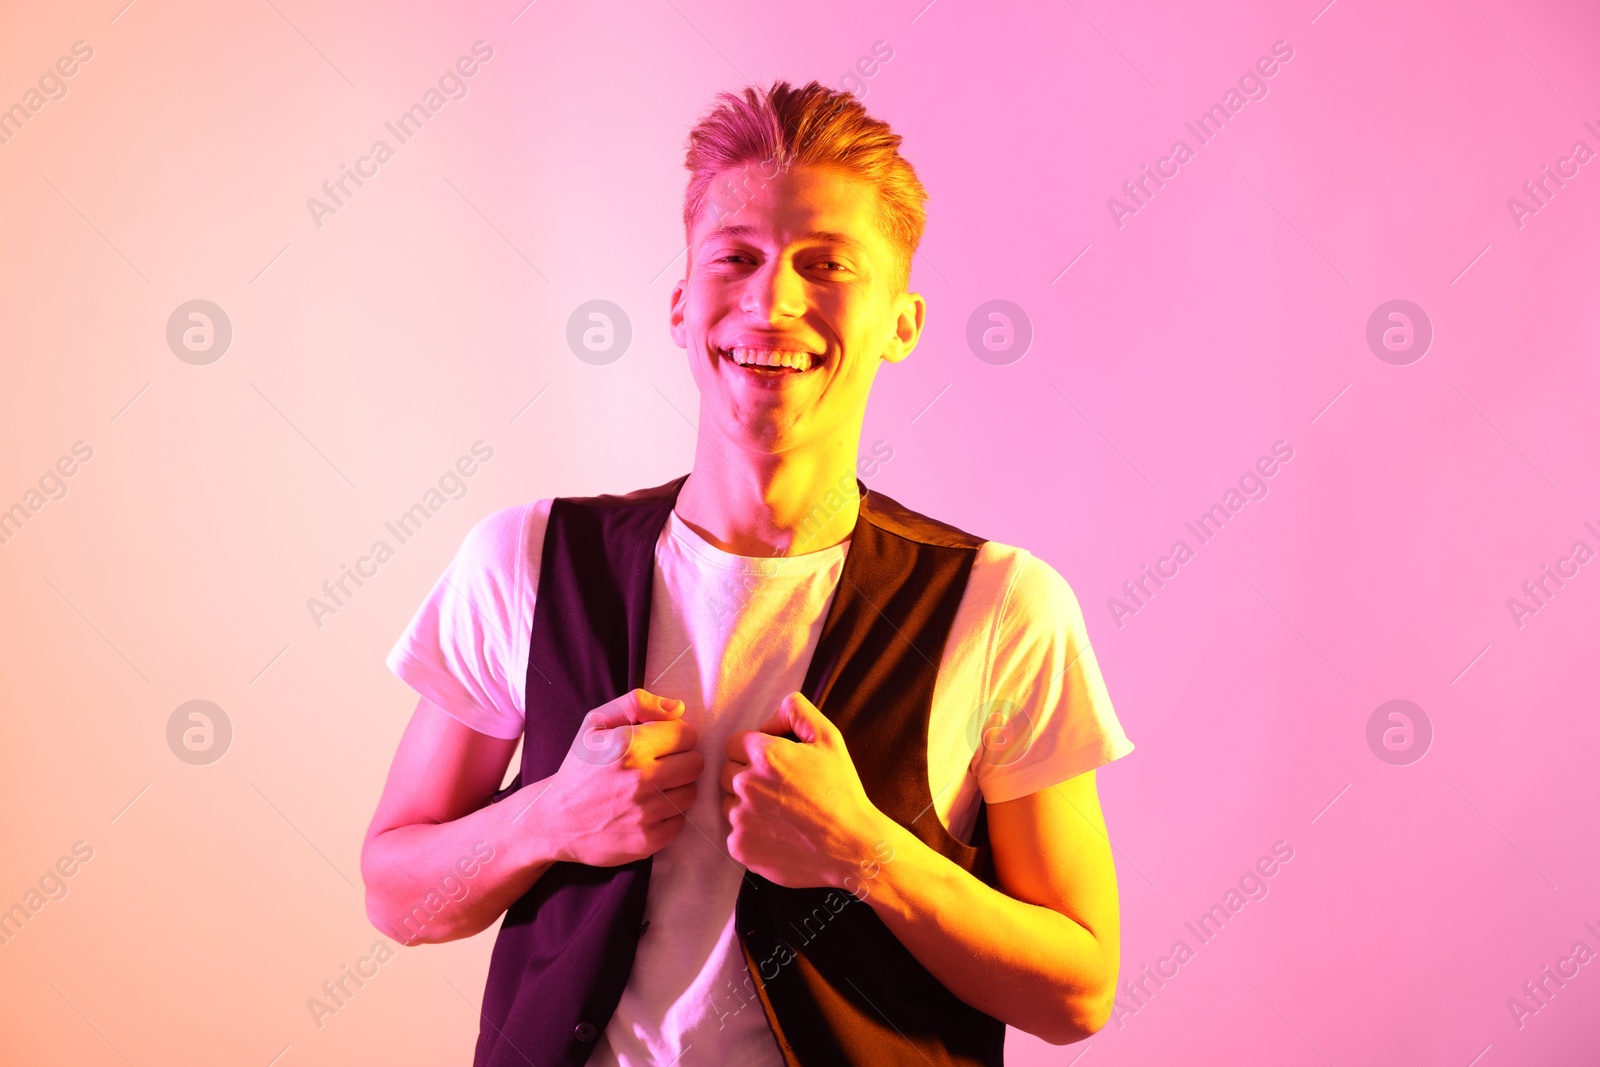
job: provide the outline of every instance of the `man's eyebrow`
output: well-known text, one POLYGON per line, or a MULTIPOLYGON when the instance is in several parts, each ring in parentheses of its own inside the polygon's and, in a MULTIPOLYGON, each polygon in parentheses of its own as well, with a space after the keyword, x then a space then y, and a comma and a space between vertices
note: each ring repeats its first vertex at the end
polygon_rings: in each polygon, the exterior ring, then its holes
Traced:
MULTIPOLYGON (((813 231, 799 238, 804 241, 813 241, 838 245, 860 251, 865 247, 861 242, 847 234, 833 231, 813 231)), ((704 237, 707 242, 720 238, 751 238, 761 235, 756 227, 745 224, 732 224, 716 228, 704 237)))

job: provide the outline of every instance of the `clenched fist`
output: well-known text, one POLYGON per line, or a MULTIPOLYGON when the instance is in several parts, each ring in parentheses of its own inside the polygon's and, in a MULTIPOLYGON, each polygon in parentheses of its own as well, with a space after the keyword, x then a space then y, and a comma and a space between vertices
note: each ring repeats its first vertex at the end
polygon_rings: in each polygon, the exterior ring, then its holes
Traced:
POLYGON ((889 834, 892 821, 870 802, 838 727, 797 691, 784 698, 777 712, 757 730, 736 731, 729 737, 720 777, 723 813, 730 822, 729 854, 749 869, 778 884, 790 888, 823 887, 849 888, 860 865, 882 852, 877 847, 889 834), (782 736, 792 732, 798 741, 782 736))
POLYGON ((698 739, 694 727, 682 719, 684 704, 637 688, 589 712, 557 773, 545 781, 544 791, 531 800, 528 818, 537 820, 551 839, 554 859, 599 867, 618 866, 653 854, 677 837, 696 796, 697 781, 705 766, 704 757, 694 749, 698 739))

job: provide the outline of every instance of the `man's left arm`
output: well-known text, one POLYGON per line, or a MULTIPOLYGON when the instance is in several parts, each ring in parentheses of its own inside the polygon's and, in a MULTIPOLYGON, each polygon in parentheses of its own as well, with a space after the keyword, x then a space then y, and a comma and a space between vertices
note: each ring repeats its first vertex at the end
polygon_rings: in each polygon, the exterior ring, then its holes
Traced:
POLYGON ((902 826, 886 818, 883 833, 893 849, 891 861, 880 864, 876 877, 864 884, 866 902, 920 963, 957 997, 992 1016, 1056 1045, 1088 1038, 1105 1024, 1112 1010, 1119 959, 1119 910, 1113 862, 1092 770, 1060 784, 1014 800, 986 805, 989 836, 999 887, 990 887, 928 847, 902 826))
POLYGON ((736 731, 729 739, 721 778, 724 815, 730 819, 729 853, 751 870, 784 886, 831 886, 864 899, 919 962, 957 997, 996 1018, 1057 1045, 1079 1040, 1103 1027, 1111 1012, 1119 957, 1119 916, 1115 873, 1092 770, 1022 798, 987 805, 988 832, 999 888, 990 887, 930 848, 869 802, 838 729, 798 693, 790 695, 773 718, 756 731, 736 731))

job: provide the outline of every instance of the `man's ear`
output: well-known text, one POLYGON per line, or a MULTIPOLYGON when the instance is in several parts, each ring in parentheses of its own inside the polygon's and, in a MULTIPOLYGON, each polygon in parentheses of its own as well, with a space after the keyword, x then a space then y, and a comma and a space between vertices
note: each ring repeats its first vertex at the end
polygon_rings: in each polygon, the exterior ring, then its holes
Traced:
POLYGON ((909 356, 916 346, 925 325, 927 303, 920 293, 907 292, 897 299, 897 312, 893 332, 882 357, 887 362, 896 363, 909 356))
POLYGON ((678 281, 671 292, 669 316, 669 331, 674 342, 678 347, 687 349, 687 336, 685 326, 685 305, 687 278, 678 281))

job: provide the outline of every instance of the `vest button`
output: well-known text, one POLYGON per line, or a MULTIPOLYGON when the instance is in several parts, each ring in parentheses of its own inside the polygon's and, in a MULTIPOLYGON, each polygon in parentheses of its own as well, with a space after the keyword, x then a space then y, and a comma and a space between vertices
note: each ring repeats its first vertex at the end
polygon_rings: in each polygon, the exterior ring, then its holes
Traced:
POLYGON ((578 1041, 587 1043, 593 1041, 598 1036, 598 1031, 595 1025, 587 1021, 582 1021, 576 1025, 574 1032, 574 1036, 578 1041))

